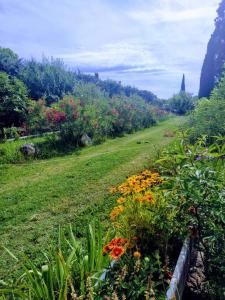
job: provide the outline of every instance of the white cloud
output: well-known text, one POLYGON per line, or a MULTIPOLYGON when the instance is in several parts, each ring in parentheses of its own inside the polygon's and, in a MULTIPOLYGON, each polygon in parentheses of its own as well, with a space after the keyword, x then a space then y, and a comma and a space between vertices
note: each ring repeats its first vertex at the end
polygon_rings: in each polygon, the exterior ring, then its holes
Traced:
POLYGON ((70 54, 58 54, 57 56, 62 58, 66 61, 77 64, 84 65, 104 67, 111 67, 120 65, 139 66, 155 66, 159 64, 158 60, 154 56, 152 52, 148 49, 147 45, 124 42, 119 42, 112 44, 107 44, 93 51, 83 51, 70 54))
POLYGON ((155 24, 165 22, 174 22, 172 23, 188 21, 196 19, 197 20, 208 18, 214 19, 215 15, 215 6, 210 6, 208 7, 198 8, 194 9, 178 10, 162 10, 156 9, 152 11, 141 10, 139 11, 132 11, 128 12, 128 16, 137 21, 149 24, 155 24))

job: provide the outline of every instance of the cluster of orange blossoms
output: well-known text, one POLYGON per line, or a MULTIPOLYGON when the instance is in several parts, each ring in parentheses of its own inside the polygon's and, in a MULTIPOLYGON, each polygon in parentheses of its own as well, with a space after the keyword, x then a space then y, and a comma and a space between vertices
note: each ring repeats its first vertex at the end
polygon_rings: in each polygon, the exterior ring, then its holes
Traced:
POLYGON ((120 238, 115 238, 111 240, 111 242, 106 245, 103 249, 103 255, 109 254, 109 255, 112 259, 117 260, 125 253, 126 249, 127 248, 129 244, 129 240, 128 239, 120 238))
POLYGON ((145 193, 144 195, 140 195, 134 198, 134 201, 140 203, 146 202, 150 203, 154 203, 155 200, 153 194, 150 192, 145 193))
POLYGON ((155 185, 157 185, 163 182, 163 180, 157 172, 152 172, 149 170, 144 170, 144 171, 137 175, 136 175, 130 177, 123 183, 117 188, 114 187, 110 189, 110 193, 114 194, 118 191, 122 196, 126 196, 128 195, 142 192, 149 188, 150 188, 155 185))
POLYGON ((124 207, 121 205, 117 206, 112 210, 112 211, 110 215, 110 216, 112 220, 116 219, 118 215, 124 211, 124 207))
MULTIPOLYGON (((139 174, 130 177, 123 183, 117 188, 113 186, 110 190, 110 194, 114 194, 118 193, 121 196, 117 200, 118 205, 114 207, 110 215, 111 219, 113 221, 124 211, 126 207, 130 207, 132 201, 138 203, 154 203, 155 201, 154 197, 151 191, 147 190, 154 186, 161 184, 163 180, 157 172, 152 172, 149 170, 145 170, 139 174)), ((103 254, 108 254, 112 259, 117 260, 124 254, 127 248, 132 248, 134 245, 134 238, 130 242, 126 239, 120 238, 114 238, 110 243, 105 246, 103 250, 103 254)), ((133 255, 135 259, 139 259, 141 256, 140 252, 136 251, 133 255)))

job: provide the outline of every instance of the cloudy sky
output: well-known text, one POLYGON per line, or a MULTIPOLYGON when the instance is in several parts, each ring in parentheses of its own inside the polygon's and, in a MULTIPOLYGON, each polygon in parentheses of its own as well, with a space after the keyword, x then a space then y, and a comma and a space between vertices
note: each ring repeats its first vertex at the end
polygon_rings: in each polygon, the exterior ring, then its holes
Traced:
POLYGON ((180 90, 182 74, 186 73, 187 87, 189 91, 196 94, 198 92, 200 72, 208 41, 214 28, 214 20, 220 0, 62 0, 0 0, 0 46, 9 47, 24 58, 34 57, 40 59, 42 55, 60 57, 70 66, 88 72, 98 71, 101 78, 111 78, 133 86, 151 90, 160 97, 168 97, 180 90))

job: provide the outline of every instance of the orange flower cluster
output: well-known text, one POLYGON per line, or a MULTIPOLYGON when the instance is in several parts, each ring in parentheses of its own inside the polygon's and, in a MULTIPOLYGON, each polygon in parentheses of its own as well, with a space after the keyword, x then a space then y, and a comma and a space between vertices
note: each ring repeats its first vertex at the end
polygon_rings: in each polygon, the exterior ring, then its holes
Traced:
POLYGON ((110 216, 112 220, 115 220, 119 214, 120 214, 124 211, 124 207, 121 205, 115 207, 114 208, 111 213, 110 216))
POLYGON ((146 202, 149 203, 154 203, 155 200, 153 194, 150 192, 146 192, 144 195, 138 196, 134 198, 134 201, 140 203, 146 202))
POLYGON ((129 194, 139 193, 155 185, 162 183, 162 179, 158 173, 154 172, 154 173, 149 170, 145 170, 138 175, 135 175, 128 178, 124 183, 119 186, 117 191, 124 196, 131 195, 129 194))
POLYGON ((110 243, 106 245, 103 249, 103 255, 109 254, 109 255, 112 259, 117 260, 124 254, 129 243, 129 241, 128 239, 120 238, 113 238, 110 243))

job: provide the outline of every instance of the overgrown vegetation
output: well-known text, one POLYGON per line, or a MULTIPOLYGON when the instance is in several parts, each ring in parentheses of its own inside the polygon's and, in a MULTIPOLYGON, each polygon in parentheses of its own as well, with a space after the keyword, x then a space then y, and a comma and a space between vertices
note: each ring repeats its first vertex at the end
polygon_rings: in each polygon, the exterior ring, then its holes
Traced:
POLYGON ((225 100, 224 102, 225 96, 225 78, 223 75, 218 84, 213 91, 211 96, 209 99, 203 98, 198 101, 196 109, 191 113, 187 126, 190 130, 189 138, 192 142, 196 140, 203 135, 207 136, 208 143, 213 142, 213 137, 218 135, 225 136, 225 100))
MULTIPOLYGON (((34 101, 42 99, 48 107, 56 103, 67 95, 79 95, 80 99, 87 100, 88 92, 93 92, 93 88, 89 89, 92 84, 97 90, 97 94, 91 94, 93 100, 107 100, 115 97, 124 98, 132 97, 138 95, 137 101, 142 100, 152 104, 157 103, 157 97, 149 91, 144 91, 128 86, 123 86, 119 83, 111 80, 104 81, 99 78, 98 74, 92 75, 83 74, 79 71, 75 72, 68 69, 60 59, 51 59, 43 58, 41 62, 36 61, 32 59, 28 61, 22 60, 10 49, 0 47, 0 112, 5 115, 1 118, 0 129, 6 128, 13 126, 25 126, 24 121, 24 114, 29 117, 30 107, 35 107, 34 103, 27 104, 27 96, 34 101), (5 116, 10 110, 10 119, 5 116), (82 94, 80 93, 82 89, 82 94)), ((42 131, 44 128, 35 128, 42 131)), ((4 136, 2 131, 1 136, 4 136)))

